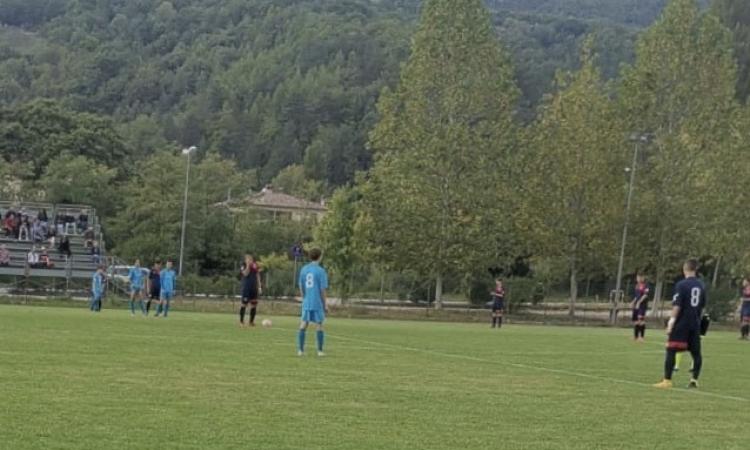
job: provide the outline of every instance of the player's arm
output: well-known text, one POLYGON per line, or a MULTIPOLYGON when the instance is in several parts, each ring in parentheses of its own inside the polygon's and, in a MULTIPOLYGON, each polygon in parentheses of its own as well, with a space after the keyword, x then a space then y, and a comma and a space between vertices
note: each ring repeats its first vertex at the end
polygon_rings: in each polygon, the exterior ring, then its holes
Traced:
POLYGON ((327 300, 327 289, 323 288, 320 291, 322 305, 324 310, 327 314, 328 311, 327 300))
POLYGON ((256 283, 259 296, 261 293, 262 295, 262 286, 261 281, 260 270, 259 268, 256 272, 256 283))
POLYGON ((681 309, 679 305, 674 305, 672 309, 670 314, 670 318, 667 325, 667 334, 671 333, 673 329, 680 312, 681 309))

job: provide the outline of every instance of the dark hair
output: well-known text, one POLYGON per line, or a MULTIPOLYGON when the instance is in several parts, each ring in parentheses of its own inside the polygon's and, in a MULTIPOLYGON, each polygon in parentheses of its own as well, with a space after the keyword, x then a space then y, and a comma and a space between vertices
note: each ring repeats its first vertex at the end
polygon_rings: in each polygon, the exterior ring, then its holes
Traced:
POLYGON ((168 258, 167 261, 167 263, 173 263, 174 265, 174 260, 172 258, 168 258))
POLYGON ((160 265, 162 263, 160 259, 156 259, 154 262, 154 265, 160 265))
POLYGON ((646 275, 644 272, 638 271, 640 272, 637 272, 636 276, 639 277, 644 277, 645 279, 646 275))
POLYGON ((314 261, 318 261, 322 255, 322 251, 318 248, 314 248, 310 250, 309 255, 311 260, 314 261))
POLYGON ((696 272, 697 271, 699 267, 699 263, 696 259, 692 258, 689 258, 685 263, 685 269, 692 272, 696 272))

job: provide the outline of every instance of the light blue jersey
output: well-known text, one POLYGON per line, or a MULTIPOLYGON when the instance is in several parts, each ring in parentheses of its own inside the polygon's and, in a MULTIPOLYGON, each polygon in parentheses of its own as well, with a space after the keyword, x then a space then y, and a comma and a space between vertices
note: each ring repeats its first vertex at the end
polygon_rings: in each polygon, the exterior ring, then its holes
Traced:
POLYGON ((128 276, 130 283, 131 290, 138 291, 143 290, 143 273, 141 268, 134 267, 130 269, 128 276))
POLYGON ((160 274, 160 281, 161 291, 168 293, 173 293, 175 288, 175 281, 176 275, 173 269, 163 269, 160 274))
POLYGON ((328 288, 328 279, 326 271, 317 263, 313 262, 303 267, 300 273, 299 280, 299 287, 303 294, 303 298, 302 311, 315 311, 324 312, 322 297, 322 291, 328 288))
POLYGON ((93 297, 97 299, 102 297, 104 288, 103 283, 103 278, 97 271, 92 278, 92 293, 93 297))

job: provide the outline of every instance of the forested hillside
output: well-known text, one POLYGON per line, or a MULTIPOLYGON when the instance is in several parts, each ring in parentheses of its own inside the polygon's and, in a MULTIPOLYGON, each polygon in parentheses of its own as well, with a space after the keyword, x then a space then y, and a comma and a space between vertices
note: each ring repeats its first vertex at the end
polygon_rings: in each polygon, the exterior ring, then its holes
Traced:
MULTIPOLYGON (((213 151, 235 160, 242 169, 257 169, 257 183, 268 182, 288 165, 304 165, 304 176, 320 183, 324 191, 352 180, 355 171, 368 168, 372 160, 365 143, 374 122, 374 105, 383 87, 395 85, 400 65, 406 58, 420 3, 414 0, 7 0, 0 3, 0 105, 16 107, 44 97, 60 101, 52 107, 95 114, 110 120, 136 160, 170 145, 198 145, 204 152, 213 151)), ((512 52, 517 82, 522 91, 519 107, 520 118, 531 119, 542 96, 551 90, 555 70, 575 68, 581 40, 589 33, 595 33, 600 65, 606 78, 616 77, 621 63, 632 61, 636 26, 649 24, 659 12, 665 1, 639 0, 596 0, 550 1, 488 0, 500 40, 512 52)), ((4 129, 20 120, 15 111, 4 113, 4 129)), ((6 158, 12 158, 7 141, 0 148, 6 158)))

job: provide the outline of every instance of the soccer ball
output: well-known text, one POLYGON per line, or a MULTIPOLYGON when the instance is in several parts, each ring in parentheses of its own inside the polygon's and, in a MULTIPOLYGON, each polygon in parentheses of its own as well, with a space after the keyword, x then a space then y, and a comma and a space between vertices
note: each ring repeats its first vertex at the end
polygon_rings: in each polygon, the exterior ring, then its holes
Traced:
POLYGON ((268 328, 272 327, 272 321, 269 319, 264 319, 262 322, 262 326, 266 328, 268 328))

